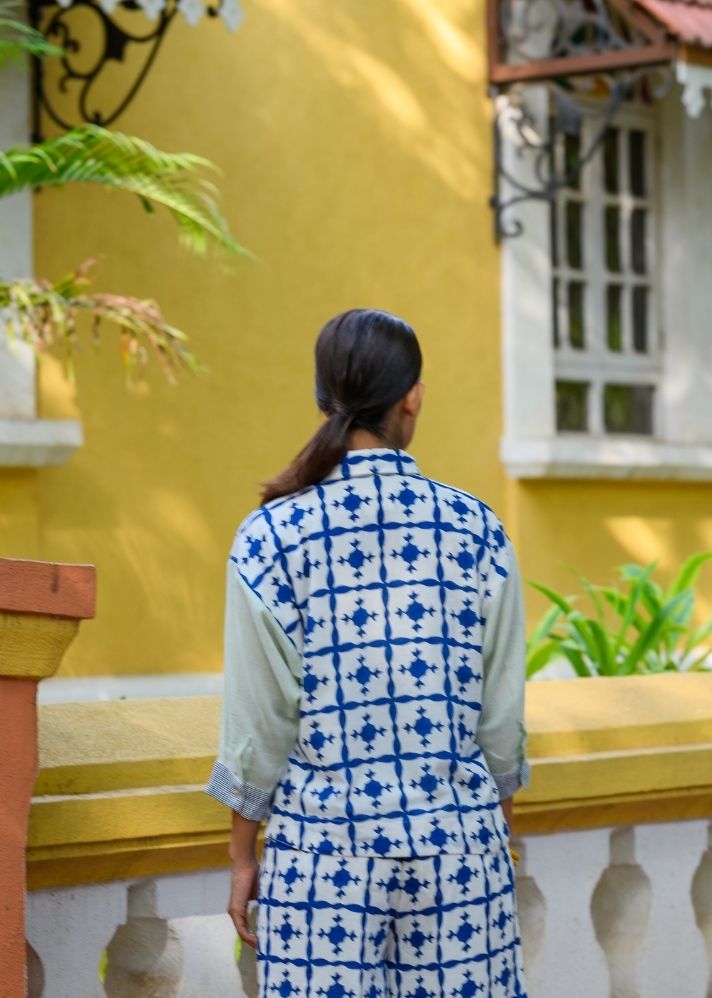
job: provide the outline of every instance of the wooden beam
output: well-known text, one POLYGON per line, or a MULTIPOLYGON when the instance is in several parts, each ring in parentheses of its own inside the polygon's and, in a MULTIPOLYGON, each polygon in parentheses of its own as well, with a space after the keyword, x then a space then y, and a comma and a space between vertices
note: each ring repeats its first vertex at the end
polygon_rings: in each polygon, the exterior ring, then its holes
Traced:
POLYGON ((639 66, 666 64, 674 59, 676 52, 676 46, 669 41, 658 45, 628 50, 619 50, 582 56, 574 56, 532 61, 519 65, 510 65, 499 63, 490 64, 489 80, 492 84, 503 85, 519 82, 549 80, 553 78, 596 74, 612 70, 632 68, 639 66))

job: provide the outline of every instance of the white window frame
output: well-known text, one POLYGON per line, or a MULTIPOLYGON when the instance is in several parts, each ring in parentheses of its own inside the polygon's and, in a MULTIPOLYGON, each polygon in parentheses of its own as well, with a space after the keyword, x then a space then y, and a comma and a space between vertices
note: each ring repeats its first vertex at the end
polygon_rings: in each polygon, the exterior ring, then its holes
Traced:
MULTIPOLYGON (((705 166, 712 158, 712 111, 706 109, 694 121, 686 114, 680 86, 675 86, 653 111, 659 122, 658 168, 659 172, 658 232, 659 236, 657 296, 660 343, 660 382, 656 393, 655 436, 557 432, 555 413, 556 356, 552 341, 551 262, 549 204, 543 201, 522 202, 510 211, 523 224, 523 235, 502 242, 502 307, 504 394, 504 432, 499 453, 511 477, 677 478, 687 480, 712 480, 712 281, 709 274, 709 235, 712 231, 712 190, 705 166)), ((534 158, 505 131, 502 146, 504 166, 534 187, 534 158)), ((525 92, 526 108, 539 135, 546 135, 550 97, 545 86, 531 86, 525 92)), ((620 382, 627 380, 622 365, 620 382)), ((506 182, 501 193, 507 198, 506 182)))
MULTIPOLYGON (((555 381, 582 381, 587 383, 588 436, 605 436, 603 395, 605 384, 633 384, 650 385, 654 388, 653 433, 660 428, 661 327, 657 300, 659 286, 658 251, 659 197, 659 171, 657 115, 649 106, 621 108, 613 125, 621 130, 619 173, 624 179, 628 171, 628 148, 622 137, 635 128, 646 135, 648 196, 639 200, 626 192, 609 198, 603 191, 602 168, 602 148, 580 172, 580 191, 566 189, 557 195, 558 262, 551 266, 552 277, 559 280, 558 328, 562 342, 554 351, 555 381), (643 207, 647 210, 646 257, 649 266, 647 280, 638 280, 627 265, 630 255, 628 218, 634 207, 643 207), (584 318, 585 348, 579 349, 567 344, 567 310, 564 304, 564 290, 569 281, 580 281, 584 286, 584 318), (605 248, 604 209, 609 200, 622 208, 619 241, 622 270, 615 283, 608 275, 603 258, 605 248), (565 204, 577 200, 583 207, 583 270, 572 270, 566 262, 565 204), (632 345, 631 291, 636 284, 645 284, 649 289, 647 309, 649 348, 645 354, 634 353, 632 345), (622 348, 619 353, 608 350, 604 306, 606 284, 619 283, 622 288, 622 348)), ((601 125, 600 110, 591 104, 591 116, 584 117, 581 134, 583 150, 587 149, 601 125)))
MULTIPOLYGON (((36 364, 33 351, 26 343, 9 341, 0 317, 0 467, 34 467, 64 463, 83 443, 81 422, 75 420, 37 419, 36 364)), ((32 245, 33 239, 32 193, 24 191, 0 200, 0 266, 0 278, 5 279, 31 274, 33 263, 32 245)), ((2 71, 3 92, 6 96, 0 116, 0 150, 27 142, 27 122, 29 118, 30 70, 23 66, 5 66, 2 71)))

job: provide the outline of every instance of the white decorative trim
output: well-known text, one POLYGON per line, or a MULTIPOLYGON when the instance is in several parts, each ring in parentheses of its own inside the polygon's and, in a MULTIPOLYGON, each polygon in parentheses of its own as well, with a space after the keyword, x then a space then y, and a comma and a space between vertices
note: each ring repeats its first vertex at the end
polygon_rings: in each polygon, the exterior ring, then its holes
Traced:
POLYGON ((54 677, 41 681, 38 690, 38 703, 43 704, 88 701, 104 701, 120 699, 177 697, 184 696, 222 696, 224 684, 222 671, 200 673, 170 673, 132 676, 54 677))
MULTIPOLYGON (((179 0, 177 7, 187 24, 193 28, 206 14, 208 5, 201 0, 179 0)), ((238 0, 222 0, 218 8, 217 14, 231 30, 236 30, 245 16, 241 8, 238 0)), ((148 19, 155 20, 167 6, 167 0, 137 0, 137 4, 141 8, 148 19)), ((112 16, 120 0, 99 0, 100 5, 107 15, 112 16)), ((57 0, 60 6, 66 9, 72 6, 73 0, 57 0)))
POLYGON ((524 440, 502 439, 500 446, 500 456, 510 476, 519 479, 550 477, 565 478, 583 478, 712 481, 712 447, 682 445, 635 438, 594 438, 583 435, 562 435, 548 439, 524 440))
POLYGON ((0 467, 37 467, 64 464, 83 443, 82 424, 76 420, 32 419, 0 419, 0 467))
POLYGON ((682 87, 682 102, 688 115, 692 118, 698 118, 705 108, 706 100, 704 90, 708 91, 707 98, 712 108, 712 68, 681 61, 675 63, 675 75, 678 82, 682 87))

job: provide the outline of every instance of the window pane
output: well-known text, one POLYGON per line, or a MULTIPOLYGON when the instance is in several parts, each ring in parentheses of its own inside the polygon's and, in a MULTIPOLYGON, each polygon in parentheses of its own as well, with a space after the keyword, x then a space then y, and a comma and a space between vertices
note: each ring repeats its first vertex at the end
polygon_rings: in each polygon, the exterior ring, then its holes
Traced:
POLYGON ((631 265, 635 274, 645 274, 647 270, 646 259, 645 234, 646 234, 646 210, 641 208, 635 208, 632 213, 631 218, 631 265))
POLYGON ((564 431, 585 432, 588 427, 587 404, 588 389, 589 385, 585 382, 556 381, 556 408, 557 430, 564 431))
POLYGON ((556 268, 559 264, 558 231, 558 206, 556 200, 552 200, 550 210, 550 227, 551 253, 552 265, 556 268))
POLYGON ((622 349, 622 288, 618 285, 609 285, 606 290, 607 298, 607 340, 608 348, 612 351, 620 352, 622 349))
POLYGON ((584 285, 580 282, 570 282, 568 286, 569 344, 576 349, 583 349, 585 345, 584 310, 584 285))
POLYGON ((645 169, 646 137, 645 132, 638 130, 630 130, 629 135, 629 173, 630 193, 635 196, 642 197, 646 196, 645 169))
POLYGON ((606 432, 613 433, 653 434, 653 406, 654 390, 653 386, 629 385, 606 385, 604 389, 604 421, 606 432))
POLYGON ((614 272, 620 272, 621 268, 620 235, 620 209, 616 206, 608 206, 605 210, 605 232, 606 254, 606 265, 609 271, 614 272))
POLYGON ((567 187, 574 189, 579 189, 580 185, 580 175, 579 168, 581 147, 580 146, 580 134, 566 134, 564 137, 564 169, 567 179, 567 187))
POLYGON ((609 128, 606 133, 603 144, 604 176, 605 191, 614 194, 619 193, 619 130, 615 128, 609 128))
POLYGON ((560 348, 559 314, 558 304, 559 290, 559 281, 555 278, 552 282, 552 317, 553 343, 555 348, 560 348))
POLYGON ((583 265, 582 228, 582 206, 579 202, 570 201, 566 202, 566 234, 567 258, 570 268, 581 269, 583 265))
POLYGON ((634 287, 632 291, 632 309, 633 343, 634 351, 641 353, 647 353, 649 348, 648 325, 648 289, 644 287, 634 287))

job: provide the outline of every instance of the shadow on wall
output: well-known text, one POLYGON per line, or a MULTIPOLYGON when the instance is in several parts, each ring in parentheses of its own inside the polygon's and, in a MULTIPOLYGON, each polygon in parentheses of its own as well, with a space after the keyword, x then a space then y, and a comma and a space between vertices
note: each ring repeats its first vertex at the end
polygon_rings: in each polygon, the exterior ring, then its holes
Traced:
MULTIPOLYGON (((518 493, 521 537, 526 539, 527 561, 524 577, 555 586, 561 592, 574 592, 579 589, 568 568, 589 576, 591 582, 603 584, 613 583, 615 566, 629 562, 644 564, 656 561, 660 567, 656 576, 663 585, 669 584, 685 559, 697 552, 712 550, 712 514, 710 510, 710 487, 706 483, 606 481, 549 481, 522 483, 518 493), (607 566, 607 571, 590 566, 607 566)), ((695 620, 699 623, 712 617, 712 569, 708 565, 702 569, 697 589, 695 620)), ((533 619, 547 604, 538 594, 528 589, 527 600, 533 619)))

